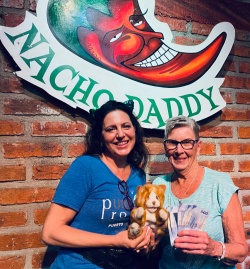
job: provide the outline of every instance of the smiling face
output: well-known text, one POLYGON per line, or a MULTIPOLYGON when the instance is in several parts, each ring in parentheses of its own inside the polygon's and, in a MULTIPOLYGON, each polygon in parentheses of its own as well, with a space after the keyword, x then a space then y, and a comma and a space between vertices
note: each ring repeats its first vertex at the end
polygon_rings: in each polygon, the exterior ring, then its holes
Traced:
POLYGON ((88 9, 87 18, 93 30, 80 26, 78 29, 78 35, 79 41, 83 48, 94 58, 102 64, 106 65, 116 71, 120 72, 125 71, 132 75, 136 69, 135 65, 148 57, 162 45, 161 40, 163 37, 161 33, 157 33, 152 30, 141 13, 138 7, 136 8, 133 2, 128 0, 118 1, 111 0, 109 3, 109 9, 112 14, 112 16, 105 15, 97 10, 90 8, 88 9))
POLYGON ((102 133, 103 143, 105 147, 104 155, 108 156, 112 158, 126 158, 133 148, 134 147, 136 138, 135 133, 135 129, 127 113, 120 110, 116 110, 107 114, 104 119, 103 124, 102 133))
POLYGON ((79 43, 88 54, 103 66, 115 72, 142 82, 162 86, 178 86, 191 83, 207 71, 217 57, 225 40, 225 35, 222 34, 203 50, 196 53, 181 53, 170 48, 162 42, 163 38, 163 33, 155 32, 149 25, 141 11, 136 1, 126 0, 110 0, 108 5, 111 16, 107 15, 92 8, 88 8, 87 15, 87 19, 92 29, 81 26, 78 27, 77 32, 79 43))
MULTIPOLYGON (((200 141, 196 142, 198 143, 195 143, 193 148, 188 150, 183 149, 181 145, 182 144, 178 144, 176 149, 167 150, 165 146, 165 150, 166 154, 174 170, 179 172, 180 173, 185 174, 189 172, 192 168, 192 166, 197 164, 197 157, 199 156, 200 150, 200 141)), ((191 128, 186 126, 184 127, 180 127, 174 128, 168 136, 167 139, 169 139, 177 141, 181 141, 190 139, 191 140, 196 140, 195 134, 191 128)))
POLYGON ((217 37, 201 50, 197 48, 192 52, 184 46, 180 51, 181 48, 172 43, 172 36, 156 30, 157 26, 151 21, 145 19, 154 16, 154 10, 149 6, 141 9, 137 0, 54 0, 50 0, 50 5, 48 8, 48 22, 53 33, 62 44, 84 59, 92 63, 100 68, 104 68, 113 72, 134 80, 151 85, 155 85, 163 87, 175 87, 187 85, 195 81, 205 74, 215 62, 221 51, 227 37, 226 32, 218 33, 217 37))

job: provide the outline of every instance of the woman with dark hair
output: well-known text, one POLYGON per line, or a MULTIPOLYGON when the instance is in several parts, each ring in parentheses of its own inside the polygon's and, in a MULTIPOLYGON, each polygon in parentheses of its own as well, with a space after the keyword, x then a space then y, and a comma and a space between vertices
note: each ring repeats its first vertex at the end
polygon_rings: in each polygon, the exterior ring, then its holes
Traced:
POLYGON ((74 161, 59 183, 43 227, 42 240, 48 244, 60 246, 60 250, 51 268, 56 269, 75 269, 82 268, 95 269, 99 268, 112 269, 133 269, 136 265, 136 253, 142 249, 147 248, 152 232, 149 228, 145 228, 143 234, 134 240, 129 240, 127 229, 137 185, 144 185, 146 181, 143 169, 147 162, 147 150, 143 142, 143 131, 133 112, 133 102, 129 100, 126 104, 115 101, 109 101, 96 110, 91 110, 92 120, 92 125, 86 136, 87 148, 85 154, 74 161))
POLYGON ((143 142, 143 130, 140 125, 133 113, 133 101, 130 100, 124 103, 120 103, 115 101, 109 101, 99 109, 90 111, 93 119, 92 122, 92 127, 89 131, 86 136, 87 145, 87 149, 84 155, 102 155, 104 148, 102 142, 102 128, 103 128, 102 124, 105 117, 109 112, 116 110, 120 110, 126 113, 129 117, 131 122, 135 129, 136 134, 134 146, 130 152, 127 157, 127 163, 135 166, 144 169, 147 163, 148 153, 146 148, 143 142))

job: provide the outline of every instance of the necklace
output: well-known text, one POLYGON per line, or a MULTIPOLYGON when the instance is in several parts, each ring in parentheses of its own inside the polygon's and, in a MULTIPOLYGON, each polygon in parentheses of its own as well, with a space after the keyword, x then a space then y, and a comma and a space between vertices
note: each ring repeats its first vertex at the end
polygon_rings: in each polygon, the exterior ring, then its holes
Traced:
MULTIPOLYGON (((196 172, 191 182, 183 195, 184 198, 177 198, 179 201, 180 203, 180 200, 185 198, 185 196, 192 185, 194 181, 196 178, 198 172, 198 168, 197 167, 196 172)), ((175 191, 176 187, 177 186, 175 186, 172 192, 175 191)))

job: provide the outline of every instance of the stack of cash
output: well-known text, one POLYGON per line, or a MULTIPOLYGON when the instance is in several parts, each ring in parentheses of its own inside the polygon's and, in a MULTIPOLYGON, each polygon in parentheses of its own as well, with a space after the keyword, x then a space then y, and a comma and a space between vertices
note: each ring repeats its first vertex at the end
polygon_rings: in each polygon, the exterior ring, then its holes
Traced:
POLYGON ((166 209, 168 210, 170 215, 169 214, 168 226, 171 245, 173 245, 178 232, 181 230, 202 230, 205 224, 208 217, 208 212, 199 207, 195 205, 191 205, 179 203, 179 206, 169 207, 166 209))

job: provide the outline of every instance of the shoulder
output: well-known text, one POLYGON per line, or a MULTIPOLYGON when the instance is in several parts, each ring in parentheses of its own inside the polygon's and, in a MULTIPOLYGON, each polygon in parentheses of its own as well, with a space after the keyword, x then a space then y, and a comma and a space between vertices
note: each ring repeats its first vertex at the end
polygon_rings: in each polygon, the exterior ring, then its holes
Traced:
POLYGON ((89 172, 91 174, 93 171, 100 170, 102 166, 101 167, 101 162, 99 158, 97 157, 89 156, 85 155, 87 156, 82 156, 78 157, 72 162, 70 166, 66 172, 66 174, 75 173, 75 174, 79 174, 79 176, 82 176, 84 171, 85 174, 89 172))
POLYGON ((162 184, 167 185, 171 180, 172 173, 169 174, 163 175, 162 175, 155 178, 152 183, 157 185, 162 184))
POLYGON ((97 156, 93 156, 86 155, 78 157, 73 161, 73 163, 71 164, 78 165, 97 165, 95 164, 101 163, 101 161, 99 157, 97 156))
POLYGON ((218 171, 205 167, 205 175, 207 179, 211 182, 211 181, 215 182, 219 184, 230 183, 228 184, 233 184, 233 182, 229 174, 225 172, 218 171))
POLYGON ((212 187, 213 190, 221 196, 225 197, 226 196, 232 197, 231 196, 232 194, 238 190, 238 188, 234 183, 229 174, 225 172, 216 171, 209 168, 205 168, 205 172, 204 183, 203 187, 207 189, 212 187))

